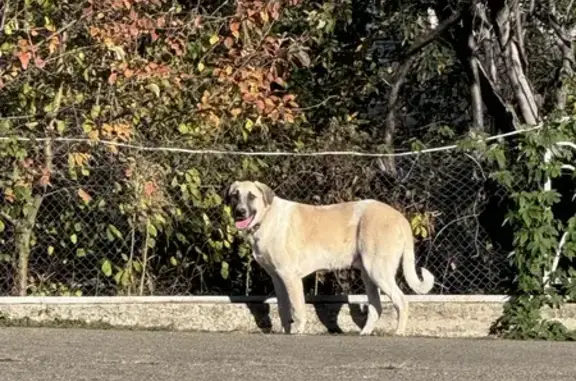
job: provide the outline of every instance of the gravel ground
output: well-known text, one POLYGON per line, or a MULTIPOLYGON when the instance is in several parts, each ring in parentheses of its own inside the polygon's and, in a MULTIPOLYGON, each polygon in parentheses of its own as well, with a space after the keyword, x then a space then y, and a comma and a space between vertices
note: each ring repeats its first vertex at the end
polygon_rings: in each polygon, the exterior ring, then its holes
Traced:
POLYGON ((576 345, 570 343, 526 342, 491 340, 334 336, 299 336, 248 334, 230 334, 127 331, 80 329, 0 328, 0 344, 1 381, 115 380, 130 381, 168 381, 273 380, 277 381, 332 380, 439 380, 487 381, 574 380, 576 376, 576 345))

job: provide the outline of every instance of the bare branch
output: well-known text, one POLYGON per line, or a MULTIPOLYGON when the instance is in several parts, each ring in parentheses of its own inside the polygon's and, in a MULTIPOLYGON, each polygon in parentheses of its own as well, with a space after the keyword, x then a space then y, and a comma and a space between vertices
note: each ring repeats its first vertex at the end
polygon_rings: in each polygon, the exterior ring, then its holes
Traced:
POLYGON ((2 9, 2 16, 0 22, 0 33, 3 33, 6 21, 7 13, 8 15, 9 7, 10 3, 9 0, 5 0, 4 5, 2 9))
POLYGON ((460 20, 461 16, 461 12, 454 12, 433 30, 417 39, 405 52, 401 54, 400 63, 399 67, 394 77, 388 98, 388 112, 386 117, 386 121, 384 135, 385 144, 390 148, 392 148, 393 138, 396 128, 396 111, 399 94, 401 88, 415 59, 415 55, 439 37, 453 24, 460 20))

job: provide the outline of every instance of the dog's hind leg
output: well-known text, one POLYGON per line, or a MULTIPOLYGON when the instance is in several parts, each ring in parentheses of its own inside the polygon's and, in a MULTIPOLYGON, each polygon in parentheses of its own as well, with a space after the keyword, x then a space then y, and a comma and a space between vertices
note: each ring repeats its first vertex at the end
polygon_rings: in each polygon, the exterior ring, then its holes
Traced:
POLYGON ((382 292, 386 294, 390 299, 396 311, 398 320, 396 332, 397 335, 402 335, 406 329, 408 318, 408 303, 403 293, 396 283, 395 278, 395 268, 394 263, 390 263, 386 260, 379 259, 370 263, 370 266, 365 267, 370 278, 382 292))
POLYGON ((359 335, 370 335, 372 332, 376 323, 379 319, 381 315, 382 311, 382 307, 380 298, 380 294, 378 288, 375 283, 371 280, 363 266, 361 269, 361 275, 365 288, 368 301, 368 305, 367 318, 364 326, 359 335))

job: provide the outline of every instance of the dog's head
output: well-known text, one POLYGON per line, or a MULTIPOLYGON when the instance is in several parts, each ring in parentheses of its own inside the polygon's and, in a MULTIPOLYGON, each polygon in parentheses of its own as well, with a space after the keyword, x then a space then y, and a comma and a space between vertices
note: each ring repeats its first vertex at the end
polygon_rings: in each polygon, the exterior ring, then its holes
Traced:
POLYGON ((231 207, 233 217, 235 221, 235 226, 240 230, 250 229, 259 223, 262 219, 266 211, 272 203, 275 195, 271 188, 264 184, 257 181, 236 181, 229 186, 225 191, 225 203, 231 207))

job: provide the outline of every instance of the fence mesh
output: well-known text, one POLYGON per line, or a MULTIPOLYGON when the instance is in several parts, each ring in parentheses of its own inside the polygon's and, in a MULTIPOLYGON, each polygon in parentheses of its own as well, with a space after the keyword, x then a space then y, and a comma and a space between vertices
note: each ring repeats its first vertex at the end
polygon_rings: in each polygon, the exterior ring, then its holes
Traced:
MULTIPOLYGON (((432 294, 488 294, 504 292, 509 277, 507 236, 502 229, 504 195, 488 181, 482 165, 472 156, 455 151, 427 153, 385 159, 344 155, 303 157, 295 156, 243 156, 138 150, 83 142, 11 142, 5 148, 25 150, 25 159, 15 160, 10 156, 0 158, 3 169, 2 186, 3 230, 0 242, 1 295, 15 295, 24 286, 28 295, 272 295, 273 285, 267 274, 252 260, 248 243, 235 230, 227 209, 222 203, 222 190, 234 180, 253 179, 266 183, 282 198, 313 204, 324 204, 369 198, 386 202, 402 211, 412 222, 417 242, 417 262, 431 271, 437 279, 432 294), (24 188, 33 191, 27 202, 22 203, 17 196, 24 188), (21 179, 30 171, 30 181, 19 185, 13 182, 15 171, 21 179), (30 240, 30 254, 26 255, 27 232, 30 240), (24 265, 23 257, 28 257, 27 270, 24 265)), ((314 273, 304 280, 306 294, 365 293, 359 274, 353 270, 314 273)), ((411 294, 399 271, 398 278, 404 292, 411 294)))

